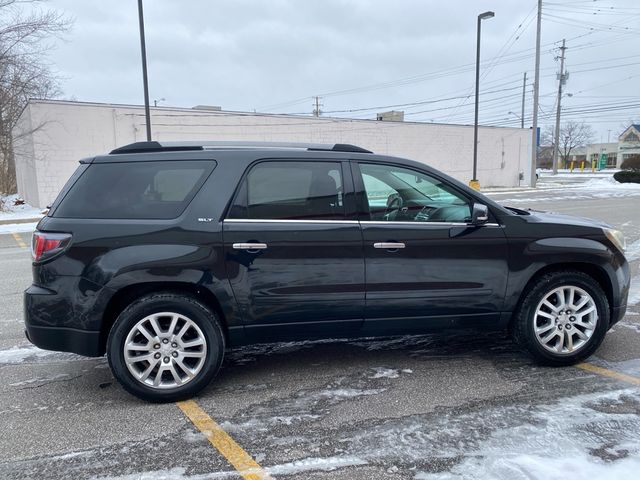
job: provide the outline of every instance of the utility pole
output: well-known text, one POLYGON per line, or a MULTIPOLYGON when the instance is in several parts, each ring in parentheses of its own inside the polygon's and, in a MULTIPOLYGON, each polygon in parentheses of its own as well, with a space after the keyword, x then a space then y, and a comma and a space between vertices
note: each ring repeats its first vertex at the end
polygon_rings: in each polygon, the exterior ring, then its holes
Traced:
POLYGON ((564 69, 565 51, 567 47, 565 45, 565 38, 562 42, 560 61, 561 59, 560 68, 560 72, 558 76, 559 83, 558 86, 557 107, 554 139, 553 164, 553 174, 556 175, 558 168, 558 157, 560 145, 559 146, 560 128, 561 104, 562 92, 562 88, 566 80, 564 69))
POLYGON ((536 39, 535 62, 534 85, 533 111, 532 114, 532 151, 530 177, 530 187, 536 187, 536 177, 537 161, 538 147, 537 143, 538 139, 538 120, 539 98, 539 88, 540 52, 541 26, 542 4, 542 0, 538 0, 537 13, 537 26, 536 39))
POLYGON ((142 0, 138 0, 139 31, 140 35, 141 49, 143 80, 146 127, 146 133, 147 141, 151 141, 151 123, 149 102, 148 81, 147 71, 146 50, 144 27, 143 8, 142 0))
POLYGON ((315 96, 315 107, 313 111, 313 115, 317 117, 319 117, 322 113, 322 112, 319 107, 323 106, 320 104, 320 98, 319 96, 315 96))
POLYGON ((526 86, 527 73, 525 71, 524 73, 523 82, 522 97, 521 118, 521 127, 523 130, 524 126, 525 106, 526 86))

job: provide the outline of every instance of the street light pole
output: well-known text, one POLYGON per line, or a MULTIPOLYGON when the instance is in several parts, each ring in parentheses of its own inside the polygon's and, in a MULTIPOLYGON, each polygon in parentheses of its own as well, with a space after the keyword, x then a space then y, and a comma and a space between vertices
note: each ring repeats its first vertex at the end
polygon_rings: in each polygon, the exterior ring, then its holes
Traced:
POLYGON ((142 66, 144 94, 146 127, 146 133, 147 141, 151 141, 151 124, 149 100, 148 84, 145 37, 144 28, 143 7, 142 0, 138 0, 138 5, 139 27, 141 47, 142 66))
POLYGON ((473 177, 469 184, 474 189, 479 190, 480 186, 477 177, 477 158, 478 136, 479 95, 479 83, 480 77, 479 73, 480 65, 480 50, 481 28, 481 24, 482 20, 491 18, 495 16, 494 12, 488 11, 478 15, 477 22, 477 37, 476 60, 475 93, 475 106, 474 129, 473 160, 473 177))

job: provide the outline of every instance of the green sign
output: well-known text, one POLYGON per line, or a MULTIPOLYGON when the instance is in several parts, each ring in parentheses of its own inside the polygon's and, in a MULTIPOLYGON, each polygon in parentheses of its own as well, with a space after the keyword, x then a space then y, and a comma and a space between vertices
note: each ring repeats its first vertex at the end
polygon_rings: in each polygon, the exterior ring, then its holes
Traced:
POLYGON ((602 170, 606 168, 607 164, 607 156, 604 152, 600 154, 598 170, 602 170))

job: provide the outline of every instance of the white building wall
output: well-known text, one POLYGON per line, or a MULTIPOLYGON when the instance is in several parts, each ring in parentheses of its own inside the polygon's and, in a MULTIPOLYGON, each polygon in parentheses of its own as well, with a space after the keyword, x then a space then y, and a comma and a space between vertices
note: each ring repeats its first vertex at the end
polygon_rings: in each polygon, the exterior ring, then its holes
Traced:
MULTIPOLYGON (((208 111, 162 107, 152 108, 152 137, 160 141, 206 140, 278 141, 324 143, 351 143, 378 153, 404 157, 423 162, 443 171, 466 183, 471 179, 473 152, 473 127, 469 126, 364 120, 354 120, 208 111)), ((42 207, 50 204, 76 167, 79 159, 108 152, 114 148, 137 141, 145 140, 145 120, 143 107, 54 101, 32 101, 28 108, 32 126, 43 126, 28 137, 33 147, 16 156, 16 167, 21 178, 33 177, 29 165, 35 165, 36 172, 37 192, 25 181, 19 191, 28 203, 42 207)), ((528 183, 531 146, 529 129, 481 127, 479 133, 478 158, 478 178, 482 186, 512 186, 528 183), (525 175, 525 181, 518 181, 521 170, 525 175)))
POLYGON ((40 198, 37 181, 38 174, 35 162, 35 157, 33 137, 33 131, 31 119, 31 104, 26 106, 15 127, 15 134, 13 140, 14 153, 16 164, 16 177, 18 192, 25 198, 29 197, 31 205, 40 205, 40 198))

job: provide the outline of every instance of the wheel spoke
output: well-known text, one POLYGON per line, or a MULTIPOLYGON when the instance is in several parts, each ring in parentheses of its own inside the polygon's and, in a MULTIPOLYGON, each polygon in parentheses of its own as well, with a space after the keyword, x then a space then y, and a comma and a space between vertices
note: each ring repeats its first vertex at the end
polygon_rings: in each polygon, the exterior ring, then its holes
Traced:
POLYGON ((593 306, 591 306, 585 310, 575 314, 577 316, 581 318, 590 313, 596 310, 596 307, 592 305, 593 306))
POLYGON ((193 378, 194 374, 191 368, 190 368, 184 364, 182 359, 180 358, 176 358, 175 361, 177 366, 186 374, 189 379, 193 378))
POLYGON ((125 358, 126 363, 131 365, 137 363, 144 361, 149 361, 154 360, 153 353, 146 354, 148 355, 130 356, 125 358))
POLYGON ((558 307, 560 308, 565 306, 565 301, 564 290, 558 290, 556 293, 556 295, 558 299, 558 307))
POLYGON ((131 342, 126 345, 126 350, 131 351, 150 351, 151 349, 149 344, 148 343, 144 345, 133 343, 131 342))
POLYGON ((558 331, 554 329, 554 330, 541 339, 541 343, 546 344, 548 344, 550 340, 557 336, 558 335, 558 331))
POLYGON ((185 342, 179 342, 183 348, 190 348, 198 346, 203 345, 204 341, 200 338, 199 338, 185 342))
POLYGON ((190 328, 190 324, 187 322, 181 329, 177 335, 176 334, 176 339, 180 341, 184 335, 189 329, 190 328))
POLYGON ((171 364, 170 362, 168 369, 173 377, 176 384, 181 386, 183 382, 182 379, 176 370, 173 361, 171 364))
POLYGON ((141 381, 145 381, 153 370, 157 365, 159 361, 160 360, 154 359, 153 358, 150 362, 148 367, 138 376, 141 381))
POLYGON ((585 295, 580 302, 574 307, 574 311, 577 312, 587 304, 592 299, 587 295, 585 295))
POLYGON ((582 340, 587 340, 589 337, 583 332, 578 328, 575 329, 575 334, 582 340))
POLYGON ((568 298, 566 302, 566 305, 569 306, 573 306, 575 294, 575 288, 572 287, 568 289, 568 298))
POLYGON ((540 309, 537 313, 537 316, 541 316, 549 319, 553 321, 554 319, 555 321, 556 316, 541 310, 540 309))
POLYGON ((153 337, 145 327, 141 324, 140 323, 137 327, 137 329, 142 335, 146 337, 148 341, 152 341, 153 339, 153 337))
POLYGON ((536 333, 539 335, 541 335, 551 330, 556 328, 555 324, 551 323, 552 324, 548 324, 542 327, 537 327, 536 329, 536 333))
POLYGON ((153 381, 153 386, 156 387, 160 386, 163 374, 166 368, 164 364, 161 364, 159 368, 153 381))
POLYGON ((175 331, 175 330, 179 317, 177 314, 174 314, 171 321, 170 326, 168 331, 170 335, 173 335, 175 331))
POLYGON ((194 358, 202 358, 206 356, 206 353, 201 351, 185 351, 181 353, 183 357, 194 358))
POLYGON ((574 348, 573 345, 573 334, 570 330, 565 330, 565 342, 568 352, 572 352, 574 348))
POLYGON ((548 308, 552 311, 554 312, 558 312, 559 308, 556 306, 552 304, 547 300, 545 299, 542 303, 542 305, 546 306, 548 308))
POLYGON ((159 325, 158 326, 157 318, 154 316, 149 319, 149 323, 150 323, 157 337, 161 337, 163 333, 163 332, 159 325))

